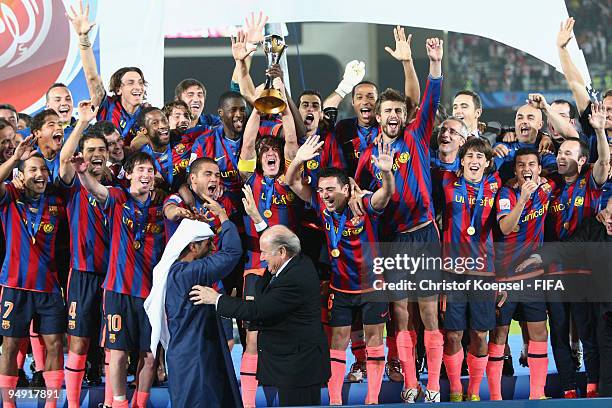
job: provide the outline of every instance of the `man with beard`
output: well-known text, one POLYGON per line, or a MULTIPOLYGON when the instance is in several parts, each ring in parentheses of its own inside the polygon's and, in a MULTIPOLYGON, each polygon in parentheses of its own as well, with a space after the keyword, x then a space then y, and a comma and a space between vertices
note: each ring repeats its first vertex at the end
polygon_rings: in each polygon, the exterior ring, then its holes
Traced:
MULTIPOLYGON (((496 280, 500 282, 525 281, 524 285, 528 288, 532 287, 534 279, 544 273, 543 268, 516 272, 516 266, 541 245, 544 239, 544 223, 554 185, 541 176, 540 154, 533 148, 521 148, 515 153, 515 178, 502 187, 496 199, 497 218, 501 234, 497 239, 496 264, 496 280)), ((491 400, 501 400, 501 379, 504 362, 504 351, 512 318, 525 323, 529 336, 529 341, 526 349, 530 374, 530 399, 545 399, 544 389, 548 367, 547 344, 548 338, 546 305, 543 299, 527 291, 519 298, 512 292, 499 308, 496 320, 496 327, 490 335, 488 347, 489 358, 486 370, 491 400)))
MULTIPOLYGON (((246 300, 254 300, 256 284, 265 271, 267 264, 261 257, 259 237, 261 231, 270 226, 282 224, 294 232, 299 232, 300 220, 303 210, 303 202, 296 197, 287 185, 284 177, 286 161, 294 157, 297 150, 297 138, 292 115, 287 107, 282 114, 285 139, 267 136, 257 139, 260 119, 260 113, 254 109, 247 123, 239 164, 240 173, 245 182, 245 189, 252 194, 258 214, 244 216, 244 224, 247 238, 246 243, 246 263, 244 269, 244 284, 243 295, 246 300)), ((257 329, 254 322, 245 323, 247 330, 246 346, 241 365, 241 382, 243 386, 243 404, 247 407, 254 407, 257 382, 255 375, 257 364, 257 329)), ((280 90, 285 98, 284 88, 280 78, 275 78, 274 83, 275 88, 280 90)))
MULTIPOLYGON (((494 146, 495 164, 502 180, 507 180, 513 177, 513 172, 511 168, 517 150, 523 148, 538 148, 537 141, 539 133, 543 126, 542 113, 540 109, 541 100, 538 94, 529 94, 529 103, 522 106, 517 110, 515 117, 515 129, 516 141, 508 143, 504 142, 499 143, 494 146)), ((556 160, 554 155, 550 153, 543 153, 541 159, 542 167, 548 171, 556 171, 556 160)))
POLYGON ((145 407, 154 376, 154 359, 150 350, 151 327, 144 310, 144 300, 149 294, 152 283, 152 271, 162 254, 164 243, 163 209, 161 205, 152 204, 151 198, 154 181, 155 161, 151 156, 143 152, 136 152, 126 159, 124 166, 130 185, 127 189, 104 186, 87 170, 91 164, 84 161, 82 154, 72 158, 72 163, 81 183, 103 209, 105 213, 110 233, 110 254, 106 276, 103 285, 105 291, 104 298, 105 326, 104 347, 110 349, 110 377, 113 393, 113 407, 127 407, 126 390, 126 372, 128 351, 139 351, 142 361, 142 368, 137 380, 137 388, 130 406, 145 407))
MULTIPOLYGON (((558 173, 551 176, 556 185, 546 221, 546 241, 565 241, 573 234, 586 218, 595 217, 599 209, 603 186, 608 179, 610 168, 610 151, 606 136, 607 115, 603 103, 593 103, 590 108, 589 121, 597 137, 598 160, 591 167, 588 162, 590 152, 588 146, 583 140, 576 138, 567 138, 561 145, 557 154, 558 173)), ((590 324, 593 311, 591 304, 579 302, 564 302, 551 298, 548 303, 553 352, 565 398, 577 398, 575 370, 569 340, 569 318, 571 313, 583 346, 585 366, 587 374, 587 396, 593 397, 597 396, 597 383, 599 379, 597 346, 595 340, 594 327, 590 324)), ((549 265, 548 272, 551 275, 565 274, 570 279, 588 279, 584 272, 568 265, 558 263, 549 265)), ((585 281, 578 284, 589 284, 585 281)))
MULTIPOLYGON (((354 174, 361 154, 378 136, 379 128, 373 111, 378 97, 378 89, 375 84, 369 81, 362 81, 365 74, 365 66, 355 61, 348 64, 343 78, 335 92, 324 101, 324 108, 337 107, 345 96, 350 92, 352 96, 352 104, 356 117, 339 121, 336 125, 335 131, 338 142, 342 147, 348 167, 348 175, 354 174)), ((419 101, 420 95, 419 83, 414 68, 411 50, 411 35, 406 36, 403 28, 398 26, 393 29, 395 41, 395 50, 385 46, 386 51, 394 58, 402 63, 405 77, 405 83, 404 88, 407 99, 408 120, 412 118, 413 112, 419 101)))
POLYGON ((97 111, 93 109, 90 100, 79 103, 79 119, 71 135, 67 140, 60 154, 60 184, 64 187, 71 241, 70 249, 71 257, 67 293, 69 349, 65 372, 68 407, 80 407, 80 395, 91 339, 94 338, 94 348, 99 335, 102 298, 102 285, 108 266, 108 234, 105 215, 93 196, 81 185, 70 162, 77 149, 81 152, 85 161, 90 164, 87 170, 91 176, 104 185, 112 185, 113 181, 106 178, 106 163, 108 159, 107 141, 102 135, 95 133, 82 136, 83 130, 96 116, 97 111))
POLYGON ((313 135, 301 146, 287 172, 287 179, 292 190, 315 210, 320 223, 324 225, 328 250, 331 256, 330 303, 330 325, 332 329, 332 338, 330 346, 331 365, 331 376, 328 384, 330 405, 341 405, 347 347, 355 314, 361 314, 366 342, 365 347, 367 356, 368 388, 365 404, 377 404, 384 370, 383 330, 388 317, 388 303, 368 299, 366 294, 375 290, 372 260, 378 256, 379 229, 378 224, 382 211, 389 202, 395 186, 391 170, 393 162, 390 147, 379 144, 379 155, 372 158, 381 172, 383 183, 381 188, 373 194, 363 198, 366 210, 361 216, 354 214, 348 205, 350 194, 348 178, 342 170, 335 168, 326 168, 321 171, 317 187, 318 197, 314 195, 311 187, 301 176, 298 170, 300 166, 317 156, 324 142, 319 142, 319 136, 313 135))
POLYGON ((49 171, 49 181, 53 183, 57 182, 59 178, 60 157, 59 153, 62 147, 64 140, 64 131, 57 113, 51 109, 45 109, 33 117, 31 129, 31 133, 35 138, 37 144, 36 149, 44 159, 49 171))
POLYGON ((46 109, 52 109, 57 112, 60 120, 60 123, 64 129, 65 140, 69 137, 74 128, 76 121, 72 116, 74 107, 71 92, 65 84, 61 83, 55 83, 50 86, 45 95, 46 101, 46 109))
MULTIPOLYGON (((192 128, 197 126, 212 127, 222 125, 222 122, 219 116, 203 113, 206 100, 207 92, 205 87, 198 79, 189 78, 181 81, 175 88, 175 100, 184 102, 188 108, 190 114, 190 118, 188 128, 192 128)), ((170 113, 166 115, 170 118, 170 113)))
POLYGON ((148 142, 140 150, 150 155, 155 161, 155 167, 158 174, 162 177, 165 184, 164 189, 166 193, 173 191, 177 191, 179 186, 185 182, 186 175, 190 154, 190 150, 180 141, 172 141, 167 117, 160 109, 153 107, 147 107, 142 109, 137 122, 138 126, 141 130, 142 134, 148 137, 148 142))
MULTIPOLYGON (((218 109, 223 125, 212 128, 206 131, 196 140, 191 150, 191 162, 200 157, 210 157, 216 161, 221 171, 222 186, 237 209, 240 204, 242 182, 238 168, 238 162, 243 142, 242 134, 246 118, 246 103, 244 99, 238 92, 230 92, 223 93, 219 99, 218 109)), ((184 136, 191 138, 189 130, 184 136)))
POLYGON ((138 130, 137 120, 144 100, 146 83, 142 71, 136 67, 123 67, 116 71, 111 77, 108 90, 114 95, 108 96, 97 70, 97 65, 88 34, 95 23, 88 21, 89 5, 84 9, 81 1, 78 13, 71 5, 70 11, 67 15, 79 39, 80 55, 87 84, 93 105, 99 108, 97 119, 110 121, 117 127, 124 142, 128 145, 135 136, 138 130))
POLYGON ((42 338, 46 352, 44 379, 50 395, 45 406, 54 408, 64 379, 63 362, 63 337, 66 330, 66 317, 56 264, 56 242, 59 235, 57 226, 66 218, 64 199, 46 191, 49 174, 44 158, 33 150, 34 136, 30 135, 18 145, 12 157, 0 166, 0 215, 5 236, 7 240, 7 250, 0 275, 0 284, 3 288, 1 298, 3 321, 0 332, 3 337, 3 351, 0 360, 0 384, 4 406, 16 406, 8 390, 14 390, 18 379, 17 355, 22 338, 27 337, 32 319, 36 316, 36 331, 42 338), (3 183, 17 165, 23 176, 23 190, 17 190, 12 183, 3 183))
POLYGON ((14 152, 15 146, 15 138, 16 132, 15 128, 11 123, 4 119, 0 119, 0 164, 5 162, 11 158, 14 152))
POLYGON ((467 126, 463 120, 455 116, 451 116, 444 120, 441 125, 437 138, 438 151, 431 150, 430 164, 432 169, 438 169, 442 170, 455 171, 459 170, 460 164, 458 156, 458 152, 460 148, 465 142, 469 135, 467 126))
MULTIPOLYGON (((435 225, 430 168, 429 163, 430 159, 429 144, 440 95, 442 80, 441 63, 443 52, 441 39, 433 38, 426 41, 427 54, 430 61, 429 75, 421 104, 415 120, 406 126, 408 115, 405 98, 396 91, 389 89, 382 94, 376 104, 376 121, 381 124, 382 140, 390 144, 395 151, 394 168, 395 192, 383 215, 381 223, 383 236, 388 237, 397 251, 405 252, 408 248, 420 257, 423 252, 430 254, 439 243, 439 235, 435 225)), ((437 292, 417 291, 420 313, 425 329, 424 343, 427 357, 428 381, 426 400, 431 402, 440 400, 439 374, 442 361, 443 337, 438 325, 437 292)), ((413 403, 419 393, 417 386, 414 352, 416 341, 416 332, 409 329, 416 320, 409 313, 408 294, 397 292, 394 304, 397 349, 404 373, 404 388, 402 392, 402 400, 413 403)), ((355 179, 361 187, 374 191, 381 187, 380 172, 371 159, 377 155, 377 147, 371 144, 360 157, 355 179)), ((435 271, 421 271, 412 277, 422 279, 435 279, 435 271)), ((392 275, 392 280, 400 277, 392 275)))

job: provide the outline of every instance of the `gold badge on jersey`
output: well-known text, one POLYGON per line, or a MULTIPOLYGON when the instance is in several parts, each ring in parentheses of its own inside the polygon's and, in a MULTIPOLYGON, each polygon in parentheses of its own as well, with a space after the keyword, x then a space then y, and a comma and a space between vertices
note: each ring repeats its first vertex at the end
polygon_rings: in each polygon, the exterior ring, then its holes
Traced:
POLYGON ((309 160, 307 163, 307 168, 310 170, 314 170, 318 168, 319 167, 319 163, 317 161, 313 160, 309 160))
POLYGON ((2 329, 6 330, 10 329, 10 321, 8 320, 3 320, 2 323, 2 329))
POLYGON ((69 320, 68 325, 69 329, 74 330, 76 326, 76 322, 73 320, 69 320))
POLYGON ((584 197, 579 196, 577 197, 576 197, 574 202, 574 206, 579 207, 583 205, 584 203, 584 197))
POLYGON ((405 152, 400 154, 398 159, 400 163, 405 164, 403 163, 407 163, 410 159, 410 154, 407 152, 405 152))
POLYGON ((176 153, 179 154, 179 155, 184 153, 186 148, 184 144, 180 143, 176 145, 175 148, 176 153))
POLYGON ((360 217, 356 216, 351 219, 351 224, 352 222, 353 226, 357 226, 358 225, 360 221, 360 217))
POLYGON ((58 213, 58 207, 56 206, 51 206, 50 204, 49 209, 49 214, 52 216, 56 216, 58 213))
POLYGON ((54 230, 54 226, 51 224, 44 224, 43 227, 43 231, 48 234, 53 232, 54 230))
POLYGON ((547 194, 551 192, 551 187, 549 183, 547 182, 542 185, 542 189, 546 194, 547 192, 547 194))
POLYGON ((496 193, 498 189, 498 185, 497 182, 494 182, 490 184, 490 188, 492 193, 496 193))
POLYGON ((109 334, 109 340, 111 343, 115 343, 116 339, 116 338, 115 334, 109 334))

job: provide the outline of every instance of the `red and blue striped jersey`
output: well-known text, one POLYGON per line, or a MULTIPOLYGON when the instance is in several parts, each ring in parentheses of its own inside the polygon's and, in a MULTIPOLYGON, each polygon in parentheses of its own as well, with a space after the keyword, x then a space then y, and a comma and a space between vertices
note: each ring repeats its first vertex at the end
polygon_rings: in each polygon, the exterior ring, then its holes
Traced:
MULTIPOLYGON (((303 212, 304 204, 290 189, 284 180, 284 175, 274 178, 265 177, 256 170, 248 179, 244 184, 250 186, 252 190, 254 199, 260 214, 269 226, 279 225, 283 225, 299 235, 299 229, 303 212), (270 210, 269 214, 266 210, 270 210)), ((255 225, 248 215, 244 215, 244 221, 246 237, 246 247, 247 257, 245 270, 266 268, 267 263, 260 260, 259 233, 255 230, 255 225)))
MULTIPOLYGON (((205 222, 211 227, 212 231, 218 234, 221 229, 221 222, 212 212, 208 210, 201 199, 196 194, 192 193, 196 209, 204 211, 205 222)), ((229 218, 235 215, 237 211, 229 198, 225 194, 217 201, 223 209, 224 208, 229 218)), ((181 208, 190 209, 186 204, 179 194, 172 194, 165 199, 164 208, 170 204, 174 204, 181 208)), ((170 239, 178 227, 181 220, 175 222, 164 217, 165 227, 166 242, 170 239)), ((219 236, 216 234, 212 241, 217 245, 219 236)))
POLYGON ((371 194, 363 197, 363 202, 367 212, 362 216, 355 216, 347 204, 342 213, 328 213, 319 194, 313 195, 309 204, 316 212, 325 231, 328 250, 330 254, 331 272, 330 287, 336 290, 347 293, 360 293, 372 291, 374 287, 374 280, 382 278, 374 274, 374 259, 380 255, 378 243, 379 239, 379 227, 380 217, 382 213, 374 209, 371 204, 371 194), (333 235, 340 234, 337 246, 339 257, 333 257, 332 251, 333 235), (344 217, 344 224, 341 228, 341 221, 344 217), (333 226, 335 234, 330 231, 333 226))
POLYGON ((59 179, 60 157, 60 152, 57 152, 52 159, 48 159, 44 156, 42 152, 38 146, 36 146, 36 150, 43 158, 46 166, 49 172, 49 176, 48 181, 52 184, 56 183, 59 179))
POLYGON ((103 286, 104 289, 146 299, 151 289, 153 268, 158 262, 163 252, 165 240, 162 205, 152 205, 148 199, 144 204, 137 201, 123 188, 109 187, 109 195, 104 210, 107 216, 110 233, 110 251, 109 266, 103 286))
POLYGON ((371 126, 365 127, 358 124, 358 118, 348 118, 337 122, 334 131, 336 139, 339 144, 345 158, 347 166, 347 173, 351 175, 355 174, 358 164, 361 155, 368 146, 372 144, 374 140, 378 135, 380 131, 378 123, 374 122, 371 126))
MULTIPOLYGON (((326 168, 333 167, 341 169, 346 169, 346 164, 343 153, 339 145, 333 132, 328 131, 321 135, 317 132, 320 136, 319 142, 324 142, 321 150, 318 155, 304 164, 304 176, 308 181, 309 185, 316 190, 318 185, 319 173, 322 168, 326 168)), ((306 138, 300 140, 300 146, 304 143, 306 138)))
POLYGON ((262 116, 260 122, 258 133, 258 137, 269 136, 278 136, 282 127, 282 115, 278 114, 272 115, 262 116))
POLYGON ((105 95, 100 105, 97 116, 97 120, 100 121, 104 120, 112 122, 118 130, 127 147, 136 135, 139 128, 137 124, 137 118, 140 113, 141 107, 138 107, 134 113, 130 115, 121 104, 119 95, 111 96, 105 95))
POLYGON ((550 176, 555 183, 555 188, 552 193, 551 204, 546 222, 546 241, 563 241, 570 237, 577 229, 584 219, 596 216, 602 196, 602 187, 597 185, 592 175, 592 168, 588 168, 574 183, 569 184, 565 182, 564 178, 556 173, 550 176))
MULTIPOLYGON (((427 221, 434 219, 430 165, 430 140, 437 108, 439 101, 442 81, 441 77, 436 79, 429 77, 425 89, 422 101, 416 119, 405 128, 404 133, 395 139, 391 146, 395 151, 394 157, 393 172, 395 180, 395 191, 383 214, 382 224, 385 236, 407 231, 427 221)), ((372 158, 378 156, 378 146, 371 144, 361 155, 355 177, 356 182, 363 188, 374 191, 382 186, 382 177, 372 158)))
MULTIPOLYGON (((91 194, 81 184, 79 178, 75 176, 71 186, 62 185, 65 191, 67 216, 70 232, 70 246, 71 260, 70 265, 72 270, 84 271, 103 275, 107 273, 109 257, 109 233, 106 216, 102 208, 91 194)), ((107 186, 114 185, 113 183, 102 182, 107 186)))
POLYGON ((191 153, 191 160, 201 157, 206 157, 213 158, 219 166, 223 184, 226 193, 233 202, 234 206, 238 208, 241 203, 242 194, 241 189, 243 184, 238 169, 238 164, 242 142, 242 137, 235 140, 225 137, 223 127, 214 127, 197 139, 192 148, 191 153))
MULTIPOLYGON (((480 264, 481 268, 475 265, 474 269, 466 270, 465 274, 480 275, 494 275, 494 263, 495 257, 493 243, 493 229, 495 225, 495 197, 501 185, 501 181, 497 172, 491 173, 484 176, 483 182, 475 184, 466 181, 464 177, 459 177, 455 172, 445 171, 442 174, 442 188, 444 199, 442 219, 442 230, 443 254, 444 258, 487 258, 480 264), (475 209, 477 212, 473 223, 474 234, 469 236, 468 229, 471 224, 471 217, 475 209), (483 191, 479 200, 479 191, 482 185, 483 191)), ((449 270, 450 273, 456 270, 449 270)))
POLYGON ((206 114, 202 113, 198 119, 198 126, 212 127, 222 125, 222 122, 219 116, 210 114, 206 114))
POLYGON ((6 251, 0 275, 0 285, 13 288, 52 293, 60 293, 56 261, 56 245, 58 233, 58 226, 66 220, 65 200, 61 197, 53 194, 43 194, 39 200, 28 199, 25 194, 16 189, 12 183, 6 183, 6 194, 0 200, 0 217, 6 242, 6 251))
POLYGON ((612 196, 612 178, 608 178, 602 189, 602 198, 601 198, 599 207, 598 211, 600 211, 605 208, 609 200, 612 196))
MULTIPOLYGON (((514 162, 517 151, 522 148, 528 148, 538 150, 538 144, 525 143, 516 141, 509 143, 504 142, 496 143, 494 147, 502 145, 508 148, 509 152, 505 157, 494 157, 494 162, 496 170, 498 171, 502 180, 508 180, 514 177, 514 162)), ((549 153, 545 153, 541 155, 541 164, 542 168, 550 172, 557 171, 556 155, 549 153)))
MULTIPOLYGON (((551 194, 554 187, 554 183, 542 178, 538 188, 524 206, 517 225, 510 234, 504 235, 500 233, 495 237, 497 242, 496 249, 496 275, 499 280, 521 279, 527 276, 526 274, 516 275, 515 270, 517 265, 534 252, 544 242, 544 233, 545 219, 549 209, 551 194)), ((521 194, 521 189, 515 180, 511 180, 509 184, 502 187, 496 199, 497 218, 498 222, 512 211, 516 206, 521 194)), ((528 276, 535 276, 533 270, 528 276)), ((541 268, 537 274, 544 273, 541 268)))
POLYGON ((185 144, 180 142, 176 143, 169 143, 164 152, 155 152, 149 144, 144 145, 140 150, 151 156, 156 162, 155 167, 157 172, 161 174, 163 178, 170 187, 172 191, 177 191, 180 186, 186 181, 186 174, 190 159, 191 151, 185 144))

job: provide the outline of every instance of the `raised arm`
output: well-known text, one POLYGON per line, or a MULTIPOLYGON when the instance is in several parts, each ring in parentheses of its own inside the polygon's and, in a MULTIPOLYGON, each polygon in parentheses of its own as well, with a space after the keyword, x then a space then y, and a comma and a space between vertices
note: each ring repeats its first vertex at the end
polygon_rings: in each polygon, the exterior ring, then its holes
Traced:
POLYGON ((246 60, 256 49, 255 47, 251 47, 247 48, 247 36, 244 32, 239 31, 236 37, 231 37, 232 51, 232 55, 235 61, 235 67, 233 79, 238 83, 241 93, 247 102, 252 106, 255 99, 255 87, 251 78, 246 60))
POLYGON ((395 179, 392 172, 393 158, 394 152, 389 144, 378 143, 378 157, 372 156, 373 161, 375 166, 380 170, 382 178, 382 186, 373 195, 371 199, 371 204, 373 209, 379 211, 384 210, 395 191, 395 179))
MULTIPOLYGON (((284 81, 283 84, 283 88, 285 95, 285 100, 291 114, 293 118, 294 126, 298 137, 303 137, 307 132, 307 131, 298 108, 295 104, 290 95, 288 95, 284 86, 284 81)), ((279 77, 282 82, 283 81, 284 75, 280 65, 275 64, 267 70, 266 74, 273 78, 279 77)), ((283 134, 285 131, 285 126, 283 123, 283 134)))
POLYGON ((610 150, 606 134, 605 124, 606 122, 606 111, 602 102, 600 102, 591 104, 591 113, 589 116, 589 122, 595 131, 597 139, 597 144, 598 158, 593 167, 593 178, 597 185, 602 186, 607 181, 610 168, 610 150))
POLYGON ((343 78, 334 92, 329 95, 323 102, 323 109, 332 107, 333 108, 337 108, 340 104, 346 95, 351 93, 355 85, 362 81, 365 75, 365 63, 355 60, 351 60, 346 66, 343 78))
POLYGON ((273 81, 274 87, 280 90, 284 98, 286 104, 286 108, 282 113, 283 133, 285 142, 284 149, 284 156, 285 160, 293 160, 298 149, 298 145, 296 129, 293 116, 290 109, 288 100, 289 98, 287 94, 285 86, 280 77, 275 77, 273 81))
POLYGON ((586 89, 586 84, 580 72, 572 60, 567 47, 568 44, 573 37, 573 28, 575 21, 572 17, 561 23, 559 32, 557 36, 556 44, 563 72, 566 80, 576 102, 577 108, 580 114, 585 110, 590 102, 590 98, 586 89))
POLYGON ((529 94, 528 99, 529 104, 544 111, 550 123, 559 134, 566 138, 569 137, 579 137, 577 130, 566 120, 558 113, 551 108, 542 94, 539 94, 529 94))
MULTIPOLYGON (((247 42, 246 45, 246 49, 253 52, 257 49, 258 45, 262 43, 263 39, 263 34, 264 28, 268 20, 268 16, 264 16, 262 12, 260 12, 256 19, 255 13, 251 13, 250 18, 247 16, 245 19, 245 23, 244 28, 247 42)), ((250 79, 249 73, 252 60, 252 52, 243 61, 245 67, 236 65, 232 74, 232 81, 240 85, 240 77, 246 76, 250 79)), ((245 88, 245 92, 249 92, 249 90, 245 88)), ((248 86, 248 84, 244 84, 243 85, 248 86)))
POLYGON ((74 170, 78 175, 80 183, 84 186, 87 191, 92 194, 96 201, 103 206, 105 206, 109 195, 109 189, 101 184, 96 178, 87 171, 89 163, 85 162, 81 152, 77 155, 72 157, 70 161, 74 168, 74 170))
POLYGON ((84 131, 92 120, 96 117, 98 111, 98 107, 94 107, 91 101, 80 101, 78 107, 79 115, 79 119, 75 126, 75 128, 68 139, 63 146, 60 152, 60 163, 59 174, 63 183, 67 185, 71 184, 74 178, 75 174, 74 168, 70 162, 72 157, 78 148, 79 142, 82 137, 84 131))
POLYGON ((260 116, 259 112, 255 107, 253 109, 244 130, 242 147, 241 148, 239 160, 239 169, 242 179, 245 180, 253 173, 256 166, 256 155, 255 146, 260 124, 260 116))
POLYGON ((404 86, 405 95, 411 99, 416 107, 420 100, 420 88, 417 75, 415 70, 411 53, 411 33, 407 38, 403 27, 397 26, 393 30, 395 41, 395 50, 393 50, 388 46, 384 48, 391 56, 402 63, 405 77, 405 88, 404 86))
POLYGON ((307 161, 312 159, 320 154, 319 151, 322 147, 324 143, 323 141, 319 142, 319 135, 313 135, 307 139, 303 145, 298 149, 295 157, 286 171, 285 178, 287 183, 291 189, 300 199, 306 203, 310 203, 313 193, 311 187, 301 178, 300 170, 307 161))
POLYGON ((89 3, 83 10, 83 2, 81 0, 78 13, 72 5, 70 8, 70 13, 66 13, 76 33, 79 37, 79 45, 81 58, 84 72, 91 100, 94 106, 99 106, 106 94, 102 81, 99 75, 95 58, 88 34, 95 23, 88 20, 89 10, 89 3))

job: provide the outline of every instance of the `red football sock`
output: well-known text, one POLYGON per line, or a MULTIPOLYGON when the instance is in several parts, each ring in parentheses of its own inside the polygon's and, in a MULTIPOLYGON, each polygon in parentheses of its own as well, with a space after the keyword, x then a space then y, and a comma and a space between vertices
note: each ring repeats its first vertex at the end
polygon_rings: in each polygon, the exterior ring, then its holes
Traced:
POLYGON ((597 393, 598 391, 598 383, 587 383, 587 394, 590 393, 594 392, 597 393))
POLYGON ((443 347, 444 341, 442 332, 439 330, 432 330, 434 331, 424 330, 424 343, 426 352, 428 377, 427 389, 433 391, 440 391, 440 385, 439 383, 443 352, 443 347))
POLYGON ((131 405, 132 408, 146 408, 150 393, 148 392, 138 391, 138 390, 134 392, 131 405))
POLYGON ((110 376, 110 351, 105 349, 105 382, 104 405, 107 406, 112 406, 113 402, 113 394, 111 381, 110 376))
POLYGON ((372 347, 366 347, 367 357, 366 364, 368 376, 367 387, 368 385, 368 390, 366 398, 366 404, 378 404, 378 399, 382 383, 382 379, 384 371, 385 363, 384 345, 372 347))
POLYGON ((387 336, 386 339, 386 344, 388 351, 387 360, 398 360, 398 355, 396 337, 394 336, 387 336))
POLYGON ((475 395, 479 396, 480 387, 488 361, 488 355, 480 357, 477 357, 468 352, 467 357, 467 362, 469 374, 468 396, 475 395))
POLYGON ((250 354, 245 352, 242 356, 240 372, 240 379, 243 404, 245 408, 255 407, 256 393, 258 385, 258 381, 256 377, 258 357, 258 354, 250 354))
POLYGON ((80 395, 83 377, 84 378, 87 355, 79 355, 69 350, 67 362, 65 368, 66 396, 69 408, 79 408, 80 404, 80 395))
POLYGON ((366 361, 366 346, 365 342, 361 337, 357 340, 351 341, 351 351, 354 356, 356 361, 358 362, 362 362, 362 363, 366 361))
POLYGON ((43 340, 41 336, 35 333, 31 332, 30 337, 31 344, 33 357, 35 362, 35 367, 36 371, 40 371, 44 370, 45 364, 45 356, 46 352, 43 340))
POLYGON ((530 374, 530 399, 539 399, 545 396, 545 389, 548 367, 548 353, 547 355, 548 347, 547 342, 538 342, 530 340, 528 347, 528 362, 530 374))
POLYGON ((443 354, 443 361, 446 368, 447 375, 450 385, 450 393, 456 394, 463 393, 463 390, 461 380, 461 369, 464 357, 464 354, 462 348, 456 353, 452 355, 443 354))
POLYGON ((24 338, 20 340, 19 345, 19 349, 17 357, 17 363, 18 369, 23 369, 24 367, 26 357, 29 343, 27 338, 24 338))
POLYGON ((505 344, 500 345, 493 343, 488 344, 489 357, 486 369, 486 373, 489 387, 490 396, 490 400, 502 400, 501 389, 501 382, 504 360, 504 354, 505 344))
POLYGON ((412 331, 400 331, 396 333, 397 350, 403 371, 404 377, 404 388, 417 388, 416 368, 414 350, 415 343, 413 342, 412 331))
POLYGON ((127 400, 128 399, 120 401, 116 400, 113 399, 112 405, 112 408, 129 408, 129 404, 127 400))
POLYGON ((16 389, 18 378, 17 376, 0 375, 0 386, 3 403, 3 408, 15 408, 15 403, 14 398, 10 398, 10 391, 16 389))
POLYGON ((47 390, 51 395, 45 402, 45 408, 56 408, 57 404, 58 398, 55 397, 54 392, 58 394, 62 387, 64 380, 64 370, 54 370, 52 371, 44 371, 43 374, 47 390))
POLYGON ((342 390, 346 368, 346 351, 330 349, 331 371, 331 376, 328 382, 328 389, 330 405, 342 405, 342 390))

